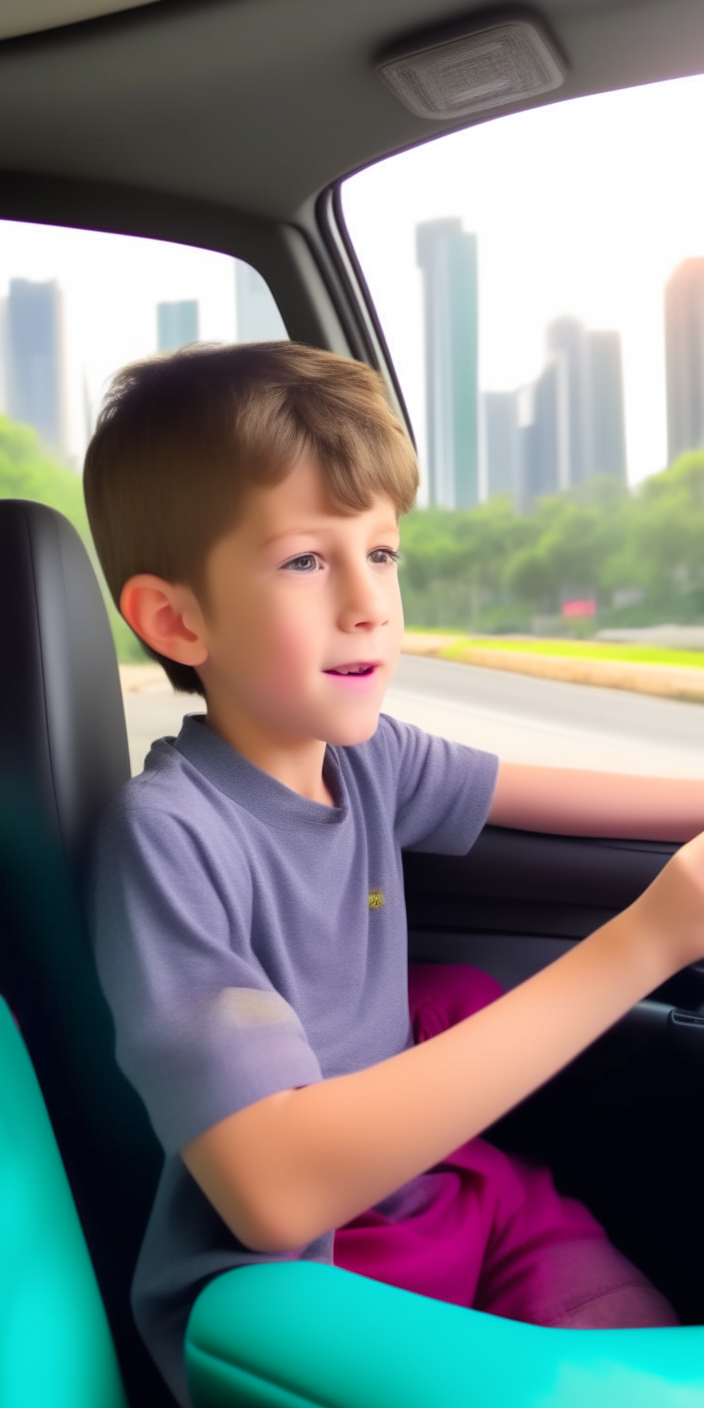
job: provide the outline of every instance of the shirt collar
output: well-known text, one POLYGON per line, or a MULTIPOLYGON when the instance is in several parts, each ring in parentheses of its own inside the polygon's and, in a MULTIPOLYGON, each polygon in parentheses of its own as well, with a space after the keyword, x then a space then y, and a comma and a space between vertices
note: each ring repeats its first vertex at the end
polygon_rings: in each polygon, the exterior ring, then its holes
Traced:
POLYGON ((327 744, 323 768, 323 777, 337 804, 332 807, 302 796, 248 760, 206 725, 205 715, 186 715, 180 733, 173 743, 174 748, 219 790, 239 805, 269 824, 286 825, 290 823, 320 825, 338 824, 347 818, 349 806, 336 747, 327 744))

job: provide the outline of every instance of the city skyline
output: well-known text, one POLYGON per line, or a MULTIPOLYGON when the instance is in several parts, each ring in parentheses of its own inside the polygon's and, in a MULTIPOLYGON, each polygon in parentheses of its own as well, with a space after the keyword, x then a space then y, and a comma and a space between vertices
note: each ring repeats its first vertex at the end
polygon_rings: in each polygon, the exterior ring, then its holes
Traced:
POLYGON ((704 185, 691 177, 697 169, 699 136, 704 122, 704 78, 695 77, 566 101, 480 123, 383 160, 348 179, 341 190, 347 228, 378 312, 423 456, 426 438, 422 279, 416 263, 415 230, 417 224, 453 214, 479 238, 480 384, 501 393, 535 381, 544 364, 544 328, 561 313, 568 311, 590 328, 616 329, 621 334, 629 482, 634 485, 667 463, 663 286, 673 270, 685 257, 704 256, 704 185))
MULTIPOLYGON (((244 340, 285 335, 283 323, 266 284, 259 274, 243 263, 205 251, 196 251, 177 246, 162 245, 158 242, 138 240, 128 237, 104 236, 82 231, 48 230, 44 227, 18 226, 11 222, 0 222, 0 233, 5 235, 9 227, 13 235, 22 232, 41 241, 45 249, 57 243, 64 237, 70 237, 78 248, 97 241, 111 255, 119 244, 120 254, 134 252, 143 257, 145 253, 152 258, 152 271, 159 256, 159 269, 168 264, 168 259, 183 261, 185 267, 191 270, 186 276, 191 287, 198 283, 198 278, 193 278, 193 270, 206 265, 219 269, 218 277, 229 281, 230 310, 228 314, 231 320, 223 340, 244 340), (261 313, 260 322, 256 323, 257 308, 261 313), (237 292, 232 300, 233 281, 237 292)), ((671 386, 674 379, 681 389, 687 380, 686 376, 675 375, 676 360, 674 350, 677 344, 681 366, 682 346, 691 346, 697 354, 691 364, 689 416, 695 415, 694 429, 684 433, 673 431, 673 410, 668 406, 668 419, 671 451, 675 453, 677 448, 702 444, 704 437, 702 426, 704 391, 701 348, 704 344, 704 300, 701 296, 704 256, 687 257, 667 272, 664 291, 665 313, 663 317, 663 290, 660 291, 660 320, 664 333, 666 322, 672 325, 663 338, 665 354, 662 380, 664 393, 665 371, 671 386), (686 312, 687 337, 676 339, 673 330, 672 317, 668 312, 668 291, 672 307, 672 291, 679 287, 686 291, 679 296, 680 317, 678 326, 682 332, 683 318, 686 312), (694 295, 687 295, 685 286, 681 281, 695 279, 694 295)), ((515 423, 517 408, 513 403, 514 391, 496 388, 482 391, 479 407, 477 436, 479 469, 479 497, 484 498, 507 490, 507 485, 512 482, 511 459, 515 452, 515 423), (504 448, 499 454, 491 449, 501 442, 504 448)), ((597 435, 596 440, 600 442, 596 457, 601 469, 620 478, 623 449, 622 423, 623 387, 614 396, 613 389, 616 382, 624 380, 621 375, 613 375, 621 360, 620 335, 616 329, 605 330, 589 328, 587 333, 592 345, 592 380, 601 383, 603 395, 611 405, 612 432, 606 435, 597 435)), ((556 404, 564 403, 564 389, 559 389, 564 378, 549 361, 561 349, 543 347, 543 367, 529 385, 544 419, 546 405, 551 401, 556 404)), ((81 349, 82 357, 78 379, 78 396, 74 395, 74 401, 78 401, 78 414, 88 430, 99 399, 100 387, 96 388, 95 376, 86 375, 86 365, 91 365, 92 360, 88 355, 93 349, 84 345, 81 349)), ((579 473, 564 473, 564 434, 553 437, 552 458, 558 466, 547 473, 548 482, 562 484, 579 481, 579 473)), ((0 326, 0 346, 7 338, 7 306, 11 284, 55 286, 59 283, 58 279, 25 279, 21 276, 6 276, 7 297, 4 301, 0 297, 0 323, 4 324, 4 335, 0 326)), ((50 426, 46 416, 42 423, 36 412, 20 412, 16 398, 13 402, 16 414, 33 415, 46 442, 62 445, 63 433, 50 426)), ((206 326, 197 330, 205 339, 213 332, 212 316, 215 305, 210 287, 205 298, 206 326)), ((419 222, 427 226, 448 226, 458 232, 460 241, 467 241, 460 217, 453 216, 434 222, 419 222)), ((130 360, 136 355, 147 355, 154 350, 153 334, 154 324, 152 320, 149 345, 131 348, 123 360, 130 360)), ((7 399, 8 385, 3 386, 2 354, 0 350, 0 409, 8 409, 7 399)), ((106 319, 101 316, 103 310, 99 307, 94 313, 90 328, 91 334, 106 326, 106 319)), ((198 318, 203 303, 198 299, 169 299, 156 302, 198 306, 198 318)), ((75 340, 75 301, 68 300, 68 327, 75 340)), ((531 417, 526 415, 526 404, 529 399, 524 392, 521 397, 522 418, 530 423, 531 417)), ((154 319, 155 303, 151 312, 142 304, 142 327, 145 317, 154 319)), ((227 298, 220 297, 217 301, 218 317, 227 306, 227 298)), ((80 266, 85 277, 87 269, 94 281, 95 273, 84 259, 80 266)), ((598 428, 607 425, 609 416, 601 416, 598 428)), ((559 326, 561 319, 552 319, 552 326, 559 326)), ((227 284, 221 283, 222 293, 227 294, 227 284)), ((476 309, 473 315, 475 325, 479 322, 476 309)), ((78 468, 78 456, 73 455, 73 463, 78 468)), ((0 246, 0 258, 8 251, 0 246)), ((579 456, 574 456, 573 463, 578 464, 579 456)), ((25 243, 31 248, 31 240, 26 238, 25 243)), ((135 294, 143 288, 136 284, 135 294)), ((579 324, 580 319, 572 319, 574 325, 579 324)), ((573 424, 578 420, 578 416, 573 416, 573 424)), ((545 344, 545 330, 541 340, 545 344)), ((114 367, 108 366, 108 374, 114 367)), ((665 464, 664 458, 659 467, 665 464)))
POLYGON ((158 304, 198 304, 198 340, 227 343, 288 336, 266 282, 254 271, 243 281, 238 272, 251 266, 218 252, 137 237, 0 220, 0 413, 7 412, 6 359, 3 310, 14 278, 59 285, 64 302, 65 442, 61 456, 69 467, 79 471, 101 399, 114 372, 122 366, 158 351, 158 304))
POLYGON ((538 376, 531 382, 510 391, 480 391, 478 363, 479 325, 478 244, 476 233, 463 230, 461 217, 453 216, 416 225, 416 256, 423 280, 426 444, 429 506, 467 509, 499 494, 509 494, 519 512, 530 512, 539 498, 578 486, 601 474, 626 483, 627 477, 621 335, 614 329, 587 329, 579 319, 566 313, 552 320, 544 331, 544 364, 538 376))

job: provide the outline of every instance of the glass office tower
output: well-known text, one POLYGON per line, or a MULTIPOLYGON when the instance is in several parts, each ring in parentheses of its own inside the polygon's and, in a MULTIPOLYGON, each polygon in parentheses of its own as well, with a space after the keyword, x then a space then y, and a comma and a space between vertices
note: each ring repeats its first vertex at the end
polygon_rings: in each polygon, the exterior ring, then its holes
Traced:
POLYGON ((466 508, 476 506, 479 496, 478 471, 478 333, 477 236, 463 232, 460 219, 450 218, 423 223, 417 227, 417 258, 424 280, 426 385, 429 482, 429 503, 449 508, 466 508))

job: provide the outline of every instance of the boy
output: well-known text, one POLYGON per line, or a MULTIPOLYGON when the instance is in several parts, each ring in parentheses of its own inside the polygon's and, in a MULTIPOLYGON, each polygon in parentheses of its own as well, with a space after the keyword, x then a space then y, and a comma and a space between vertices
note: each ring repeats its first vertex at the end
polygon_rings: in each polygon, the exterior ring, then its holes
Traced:
POLYGON ((135 1277, 134 1306, 140 1329, 180 1402, 189 1402, 182 1366, 183 1335, 192 1301, 209 1277, 245 1262, 292 1256, 328 1260, 338 1263, 431 1295, 546 1324, 675 1324, 670 1306, 609 1243, 586 1209, 556 1195, 547 1173, 510 1159, 474 1137, 576 1055, 643 995, 704 952, 704 837, 681 850, 646 894, 620 916, 532 980, 467 1017, 496 993, 460 992, 452 1012, 441 983, 435 1023, 419 1012, 421 1045, 411 1041, 400 848, 465 853, 486 821, 547 831, 689 839, 704 827, 704 788, 698 783, 622 779, 509 765, 378 715, 401 644, 402 616, 396 573, 399 515, 414 503, 418 472, 411 448, 369 368, 295 344, 193 349, 128 369, 115 379, 86 458, 85 487, 91 526, 108 582, 122 613, 179 688, 204 694, 207 714, 186 719, 179 738, 155 743, 142 775, 126 785, 105 818, 95 857, 94 922, 98 968, 116 1019, 118 1059, 143 1096, 168 1156, 135 1277))

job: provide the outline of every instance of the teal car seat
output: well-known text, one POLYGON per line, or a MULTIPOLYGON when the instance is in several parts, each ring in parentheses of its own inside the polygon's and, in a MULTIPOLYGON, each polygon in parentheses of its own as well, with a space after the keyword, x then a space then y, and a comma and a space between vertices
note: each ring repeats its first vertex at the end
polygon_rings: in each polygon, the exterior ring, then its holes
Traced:
POLYGON ((211 1281, 196 1303, 187 1329, 186 1371, 196 1408, 387 1408, 701 1408, 704 1403, 704 1327, 621 1330, 572 1330, 535 1327, 447 1304, 366 1279, 340 1269, 308 1262, 245 1267, 211 1281))
MULTIPOLYGON (((39 504, 0 500, 0 590, 14 605, 6 632, 7 689, 0 691, 0 905, 5 931, 0 970, 0 988, 17 1016, 47 1105, 94 1265, 131 1408, 173 1408, 173 1401, 140 1343, 129 1313, 129 1282, 159 1174, 161 1154, 141 1103, 115 1066, 111 1021, 95 976, 78 897, 82 859, 98 812, 129 772, 117 668, 106 614, 86 551, 66 519, 39 504)), ((698 1408, 704 1408, 704 1328, 609 1331, 546 1330, 460 1309, 325 1266, 291 1262, 248 1267, 220 1276, 203 1289, 191 1313, 184 1353, 194 1408, 464 1408, 698 1408)), ((86 1291, 77 1316, 93 1328, 101 1318, 86 1291)), ((28 1401, 20 1408, 63 1408, 59 1400, 28 1401)), ((37 1342, 46 1300, 37 1288, 37 1342)), ((13 1294, 1 1309, 10 1322, 16 1309, 13 1294)))
POLYGON ((5 1408, 128 1408, 108 1323, 74 1203, 43 1100, 24 1042, 5 1002, 0 998, 0 1337, 0 1404, 5 1408))

